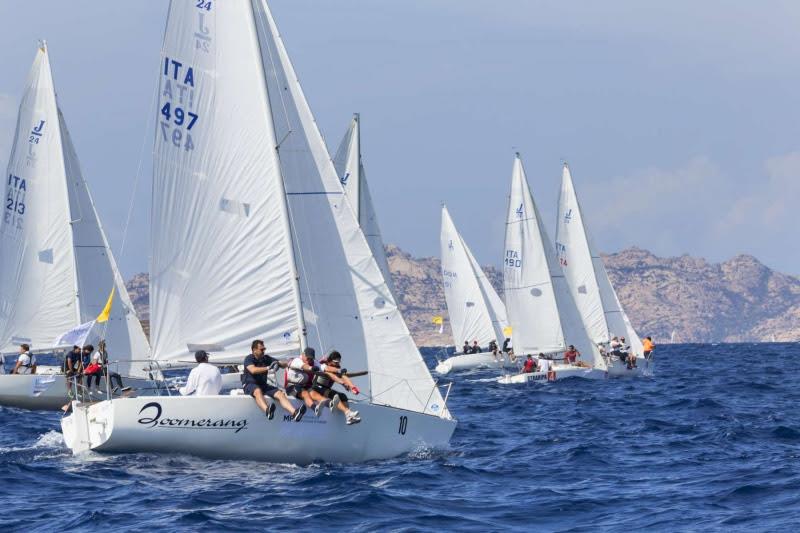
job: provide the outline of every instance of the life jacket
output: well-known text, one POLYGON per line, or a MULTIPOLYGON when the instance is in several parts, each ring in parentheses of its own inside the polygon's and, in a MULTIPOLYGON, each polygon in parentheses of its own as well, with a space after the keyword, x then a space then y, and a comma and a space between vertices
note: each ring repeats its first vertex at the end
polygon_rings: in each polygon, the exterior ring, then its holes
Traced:
POLYGON ((303 360, 298 357, 291 360, 289 365, 284 372, 284 389, 290 385, 299 386, 305 388, 309 387, 314 377, 314 372, 294 369, 290 365, 296 360, 303 360))
POLYGON ((31 368, 36 365, 36 360, 34 356, 28 352, 24 352, 26 353, 20 355, 27 355, 28 359, 28 364, 21 364, 19 367, 27 369, 24 371, 20 373, 24 374, 30 374, 31 372, 31 368))

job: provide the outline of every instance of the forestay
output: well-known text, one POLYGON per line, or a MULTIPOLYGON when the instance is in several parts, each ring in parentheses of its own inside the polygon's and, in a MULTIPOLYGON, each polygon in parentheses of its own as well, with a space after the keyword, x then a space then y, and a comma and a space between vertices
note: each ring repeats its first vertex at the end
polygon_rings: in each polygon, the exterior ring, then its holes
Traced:
POLYGON ((361 155, 360 115, 355 114, 334 158, 334 165, 345 193, 348 197, 351 205, 356 209, 356 217, 388 286, 393 292, 393 283, 380 230, 366 177, 361 155))
MULTIPOLYGON (((499 298, 458 232, 446 207, 442 205, 442 215, 440 245, 443 285, 453 337, 454 346, 458 347, 465 341, 471 343, 476 339, 480 346, 487 346, 490 341, 499 340, 498 331, 502 334, 503 325, 497 323, 500 318, 490 306, 491 294, 499 302, 499 298), (481 277, 485 280, 486 288, 481 285, 481 277)), ((502 318, 505 322, 505 312, 502 308, 502 318)))
POLYGON ((520 157, 516 156, 514 164, 507 220, 504 263, 504 287, 508 318, 513 331, 513 342, 516 353, 554 353, 564 351, 567 345, 572 344, 580 351, 584 360, 597 368, 605 366, 596 346, 589 339, 549 238, 529 188, 520 157))
POLYGON ((613 336, 626 336, 636 353, 641 354, 641 344, 621 306, 609 278, 603 262, 590 236, 574 186, 569 167, 565 164, 563 168, 558 208, 556 247, 562 269, 569 283, 570 289, 590 337, 596 343, 608 343, 613 336))
POLYGON ((335 348, 341 350, 350 369, 365 365, 369 370, 369 390, 373 402, 426 413, 449 417, 442 398, 411 336, 356 218, 347 196, 343 194, 341 185, 266 2, 253 0, 270 103, 288 204, 308 342, 325 351, 335 348))

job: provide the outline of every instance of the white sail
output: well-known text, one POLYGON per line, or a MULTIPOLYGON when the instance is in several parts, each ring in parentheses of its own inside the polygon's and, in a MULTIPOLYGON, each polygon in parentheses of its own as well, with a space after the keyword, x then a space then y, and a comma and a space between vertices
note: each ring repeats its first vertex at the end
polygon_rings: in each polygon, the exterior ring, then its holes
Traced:
MULTIPOLYGON (((484 288, 479 280, 479 276, 488 281, 458 232, 446 207, 442 205, 441 240, 441 261, 444 290, 453 337, 453 343, 458 349, 465 340, 470 344, 476 339, 480 346, 486 347, 491 340, 499 340, 495 324, 499 319, 489 306, 490 293, 498 300, 497 294, 491 286, 484 288)), ((498 328, 502 336, 503 325, 498 328)), ((503 320, 506 314, 502 309, 503 320)))
POLYGON ((105 338, 110 361, 121 361, 113 370, 123 375, 144 378, 148 376, 146 359, 150 358, 150 347, 118 269, 100 222, 86 182, 83 178, 75 149, 62 114, 59 109, 59 121, 62 139, 71 217, 71 223, 81 324, 96 319, 104 309, 112 290, 114 294, 108 321, 96 324, 89 338, 94 342, 100 338, 105 338))
POLYGON ((624 336, 630 343, 635 353, 642 354, 641 343, 623 310, 609 278, 602 259, 594 245, 586 225, 569 168, 565 163, 563 168, 561 190, 559 198, 556 241, 556 247, 562 269, 568 281, 573 296, 590 337, 596 343, 608 343, 613 336, 624 336))
POLYGON ((351 204, 356 210, 356 216, 373 254, 389 287, 393 292, 393 284, 384 245, 368 185, 361 156, 360 116, 355 114, 334 158, 334 165, 345 192, 348 196, 351 204))
POLYGON ((520 157, 517 155, 514 164, 507 222, 504 263, 504 288, 508 317, 512 330, 514 348, 518 354, 562 352, 571 343, 581 352, 583 360, 600 369, 605 366, 596 345, 589 339, 550 240, 530 191, 520 157))
POLYGON ((474 272, 482 292, 483 298, 486 303, 494 332, 494 339, 501 345, 506 336, 505 331, 508 326, 507 315, 505 305, 482 268, 474 257, 471 251, 464 241, 464 245, 474 272))
POLYGON ((291 245, 274 132, 270 124, 270 104, 267 100, 250 1, 216 3, 211 11, 186 0, 171 2, 162 52, 155 145, 151 229, 152 256, 150 269, 151 331, 154 357, 161 360, 186 360, 194 349, 205 348, 221 358, 243 358, 255 338, 263 339, 271 352, 299 349, 301 331, 291 245))
POLYGON ((3 216, 0 222, 0 342, 0 352, 16 351, 15 345, 28 342, 34 349, 49 349, 58 336, 81 322, 78 303, 68 199, 57 105, 47 50, 43 45, 38 51, 29 75, 20 106, 13 146, 7 169, 3 216))
POLYGON ((266 2, 254 0, 263 60, 277 139, 282 139, 279 150, 282 171, 290 211, 308 340, 324 350, 340 349, 353 369, 364 361, 369 371, 369 389, 372 402, 450 418, 438 389, 427 368, 404 321, 346 195, 342 194, 341 185, 266 2))
MULTIPOLYGON (((36 349, 46 349, 53 346, 57 337, 74 326, 95 320, 103 309, 113 288, 116 293, 108 322, 96 325, 88 338, 92 342, 105 337, 111 360, 147 359, 149 347, 101 227, 65 121, 57 104, 47 50, 43 45, 37 53, 20 110, 17 134, 8 173, 5 204, 18 206, 15 214, 5 215, 2 222, 2 253, 0 257, 0 282, 4 309, 11 309, 0 317, 2 351, 8 351, 13 343, 28 342, 36 349)), ((124 362, 114 370, 126 376, 144 377, 144 364, 124 362)))
POLYGON ((185 0, 171 2, 163 50, 154 180, 151 285, 154 353, 160 359, 180 359, 192 345, 221 348, 227 354, 245 356, 252 338, 264 338, 269 350, 293 349, 306 344, 325 352, 335 348, 342 352, 349 369, 369 369, 369 375, 355 380, 374 403, 448 416, 441 397, 412 339, 340 183, 267 6, 259 0, 241 0, 212 4, 185 0))

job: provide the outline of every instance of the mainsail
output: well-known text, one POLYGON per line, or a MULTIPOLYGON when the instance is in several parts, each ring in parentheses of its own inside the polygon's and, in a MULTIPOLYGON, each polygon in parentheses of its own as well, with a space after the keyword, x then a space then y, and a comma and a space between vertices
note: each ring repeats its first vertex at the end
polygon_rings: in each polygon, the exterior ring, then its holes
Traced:
POLYGON ((504 265, 504 287, 508 318, 513 331, 513 343, 516 352, 521 354, 552 353, 564 351, 567 345, 573 344, 581 353, 583 359, 598 368, 604 368, 604 363, 597 348, 588 337, 551 243, 531 193, 519 154, 517 154, 514 164, 506 230, 504 265))
POLYGON ((503 329, 506 325, 505 309, 499 297, 458 232, 446 207, 442 206, 441 241, 441 260, 444 291, 453 335, 454 346, 459 347, 465 340, 471 344, 475 339, 484 348, 492 340, 502 343, 503 329))
POLYGON ((204 2, 175 0, 171 3, 162 53, 153 192, 153 258, 151 285, 154 352, 157 359, 174 360, 186 356, 193 346, 209 346, 225 359, 244 357, 252 339, 263 338, 271 351, 289 351, 308 344, 323 352, 341 350, 348 368, 369 369, 369 378, 356 378, 364 393, 376 403, 448 417, 443 400, 412 339, 340 183, 267 5, 259 0, 204 2))
POLYGON ((625 336, 630 343, 635 353, 642 354, 641 343, 623 310, 608 275, 603 262, 592 240, 586 225, 568 165, 563 166, 561 190, 559 198, 556 240, 556 247, 562 269, 569 283, 570 289, 590 338, 596 343, 608 343, 613 336, 625 336))
POLYGON ((351 204, 356 210, 356 217, 388 286, 393 291, 393 284, 384 245, 368 185, 361 155, 360 115, 355 113, 348 130, 340 144, 333 161, 337 174, 346 194, 349 198, 351 204))
MULTIPOLYGON (((7 174, 5 211, 0 225, 0 351, 7 352, 16 344, 27 342, 36 350, 52 348, 56 338, 75 326, 95 319, 103 309, 112 287, 117 294, 108 322, 95 328, 94 338, 102 337, 107 340, 110 358, 114 360, 146 359, 149 355, 149 347, 126 291, 102 229, 65 122, 57 103, 47 49, 42 43, 34 61, 20 108, 16 135, 7 174)), ((143 364, 121 364, 118 371, 126 375, 144 376, 143 364)))

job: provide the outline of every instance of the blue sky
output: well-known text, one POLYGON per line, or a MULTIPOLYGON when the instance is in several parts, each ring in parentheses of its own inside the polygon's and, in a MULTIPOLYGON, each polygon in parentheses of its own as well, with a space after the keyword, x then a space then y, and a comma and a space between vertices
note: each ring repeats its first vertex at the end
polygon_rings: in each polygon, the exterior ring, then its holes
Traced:
MULTIPOLYGON (((800 273, 796 204, 800 198, 800 114, 798 103, 800 2, 774 0, 642 1, 436 0, 273 0, 270 4, 330 149, 335 149, 353 111, 362 113, 364 158, 384 237, 416 255, 438 255, 439 203, 445 200, 460 230, 482 264, 499 264, 513 151, 521 150, 535 197, 548 222, 554 220, 562 158, 569 161, 592 232, 601 249, 611 252, 636 244, 661 255, 693 254, 715 261, 750 252, 770 266, 794 274, 800 273)), ((167 1, 107 2, 84 0, 0 1, 0 158, 7 161, 19 97, 39 37, 48 39, 59 99, 112 246, 118 249, 129 203, 134 202, 134 217, 125 254, 117 258, 126 276, 147 269, 151 132, 146 121, 157 111, 151 105, 167 1), (141 162, 140 183, 134 196, 134 180, 141 162)))

